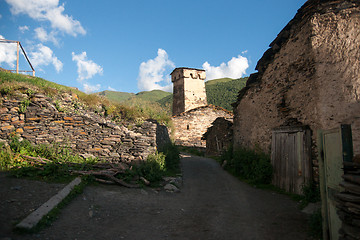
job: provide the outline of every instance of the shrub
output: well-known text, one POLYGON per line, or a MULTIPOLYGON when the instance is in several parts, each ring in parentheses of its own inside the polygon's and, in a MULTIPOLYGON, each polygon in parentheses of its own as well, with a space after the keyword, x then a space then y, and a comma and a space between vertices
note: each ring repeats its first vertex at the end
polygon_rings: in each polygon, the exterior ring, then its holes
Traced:
POLYGON ((141 162, 139 165, 133 167, 135 174, 141 177, 143 177, 152 183, 160 181, 164 175, 165 169, 165 155, 162 153, 155 152, 157 153, 151 154, 149 155, 146 161, 141 162))
POLYGON ((180 171, 180 165, 179 167, 180 161, 180 153, 178 147, 171 143, 165 145, 160 149, 159 150, 166 156, 165 159, 165 166, 167 171, 171 173, 176 173, 180 171))
POLYGON ((251 183, 260 184, 268 184, 271 182, 273 170, 270 161, 270 157, 264 153, 260 151, 251 150, 243 148, 239 148, 234 151, 232 155, 228 150, 225 154, 221 157, 222 161, 228 160, 227 161, 226 169, 228 170, 237 176, 250 181, 251 183))
POLYGON ((309 231, 310 235, 317 239, 322 239, 323 232, 322 231, 322 216, 321 209, 319 209, 310 216, 308 224, 309 224, 309 231))
POLYGON ((313 202, 317 202, 321 200, 320 194, 320 190, 318 186, 312 181, 308 183, 303 185, 302 187, 302 191, 304 199, 307 203, 313 202))
POLYGON ((0 146, 0 164, 1 170, 9 171, 17 177, 30 177, 39 178, 45 180, 54 180, 59 181, 66 180, 71 177, 69 170, 87 170, 92 169, 92 164, 96 163, 98 159, 84 159, 77 155, 72 153, 71 148, 58 144, 47 144, 33 145, 26 140, 20 141, 16 136, 11 139, 8 147, 4 146, 5 145, 0 146), (39 165, 30 161, 26 161, 26 157, 23 156, 38 157, 49 159, 50 161, 44 164, 39 165))

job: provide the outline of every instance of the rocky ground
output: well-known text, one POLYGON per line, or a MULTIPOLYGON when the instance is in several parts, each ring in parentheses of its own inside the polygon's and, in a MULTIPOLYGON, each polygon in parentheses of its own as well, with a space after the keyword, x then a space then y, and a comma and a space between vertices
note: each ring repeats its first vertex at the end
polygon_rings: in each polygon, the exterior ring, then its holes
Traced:
POLYGON ((286 196, 275 193, 254 188, 237 180, 222 169, 214 160, 210 159, 185 155, 182 159, 183 181, 179 191, 170 192, 163 189, 128 189, 123 187, 98 185, 86 187, 83 193, 76 198, 62 210, 57 219, 51 226, 35 234, 15 234, 11 232, 11 225, 36 206, 42 200, 46 201, 61 185, 55 184, 47 184, 9 178, 2 176, 0 184, 2 205, 0 214, 1 224, 0 238, 15 239, 161 239, 291 239, 312 239, 307 236, 307 216, 300 211, 297 204, 286 196), (12 194, 19 194, 16 198, 12 194), (28 202, 33 203, 28 206, 28 202))

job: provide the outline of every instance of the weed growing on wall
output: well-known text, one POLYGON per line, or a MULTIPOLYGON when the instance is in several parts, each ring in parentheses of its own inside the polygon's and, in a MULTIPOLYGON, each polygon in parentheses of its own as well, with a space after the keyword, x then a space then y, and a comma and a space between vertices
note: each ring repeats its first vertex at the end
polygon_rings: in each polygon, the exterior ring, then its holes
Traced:
POLYGON ((30 102, 30 100, 26 99, 20 102, 20 103, 18 112, 21 113, 25 113, 28 106, 29 106, 30 102))

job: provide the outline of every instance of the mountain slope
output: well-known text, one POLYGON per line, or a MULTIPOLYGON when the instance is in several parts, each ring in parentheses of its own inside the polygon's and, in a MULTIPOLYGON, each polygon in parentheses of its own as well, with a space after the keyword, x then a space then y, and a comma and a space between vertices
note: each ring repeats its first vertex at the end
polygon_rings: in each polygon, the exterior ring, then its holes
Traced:
MULTIPOLYGON (((236 102, 237 97, 240 90, 246 85, 247 77, 238 79, 224 78, 212 80, 205 82, 205 88, 206 88, 208 104, 211 104, 222 107, 230 111, 233 111, 231 104, 236 102)), ((172 105, 173 98, 171 93, 159 90, 154 90, 150 91, 145 91, 137 93, 138 94, 107 91, 102 92, 98 94, 106 97, 111 100, 127 105, 132 106, 145 106, 148 104, 152 104, 159 105, 164 108, 165 111, 171 113, 172 105)))
POLYGON ((160 90, 154 90, 150 91, 145 91, 137 93, 134 97, 137 98, 147 101, 155 102, 160 100, 170 95, 172 95, 171 93, 160 90))
POLYGON ((120 103, 121 102, 125 101, 129 99, 136 94, 131 93, 123 92, 112 91, 107 90, 97 93, 98 95, 103 96, 112 101, 120 103))
POLYGON ((222 107, 230 111, 234 110, 231 105, 232 103, 236 102, 237 97, 239 92, 242 88, 246 86, 247 78, 234 79, 226 78, 221 79, 212 80, 205 83, 205 88, 206 88, 208 104, 211 104, 222 107))

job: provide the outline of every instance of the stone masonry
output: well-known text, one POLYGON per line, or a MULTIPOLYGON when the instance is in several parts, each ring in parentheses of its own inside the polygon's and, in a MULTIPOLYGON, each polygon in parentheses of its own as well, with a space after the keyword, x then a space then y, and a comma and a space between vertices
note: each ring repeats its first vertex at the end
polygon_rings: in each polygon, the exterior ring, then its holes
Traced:
POLYGON ((83 156, 94 156, 112 162, 130 162, 136 160, 145 160, 150 153, 154 153, 158 147, 157 143, 160 144, 170 141, 166 130, 164 133, 164 127, 153 121, 145 121, 139 126, 134 126, 131 130, 125 127, 117 124, 94 113, 86 111, 79 113, 59 112, 55 106, 54 101, 44 95, 36 94, 30 98, 30 104, 22 113, 20 110, 24 98, 3 98, 0 108, 0 138, 6 141, 13 133, 35 144, 59 142, 63 143, 71 147, 76 153, 83 154, 83 156))
POLYGON ((171 74, 172 78, 173 86, 173 115, 176 115, 198 107, 207 105, 207 101, 204 81, 206 77, 205 70, 196 69, 190 68, 175 68, 171 74))
MULTIPOLYGON (((270 152, 272 130, 280 126, 303 125, 309 126, 312 132, 313 147, 316 155, 316 138, 318 129, 330 129, 338 127, 342 124, 351 124, 355 154, 360 154, 360 22, 360 2, 356 0, 309 0, 279 34, 259 61, 256 68, 259 73, 252 74, 248 80, 246 87, 240 91, 237 103, 234 106, 234 146, 254 147, 258 145, 266 152, 270 152)), ((312 156, 315 161, 316 156, 312 156)))
POLYGON ((206 141, 202 137, 203 135, 211 125, 217 117, 222 117, 226 119, 232 119, 233 115, 232 113, 220 107, 215 106, 211 105, 207 105, 190 110, 173 117, 172 119, 176 130, 174 134, 175 144, 185 146, 206 148, 206 141))
POLYGON ((212 121, 212 126, 208 128, 202 139, 207 141, 206 142, 206 155, 211 156, 219 156, 226 151, 229 150, 230 146, 232 146, 233 134, 233 119, 226 119, 222 117, 218 117, 213 123, 212 121))

